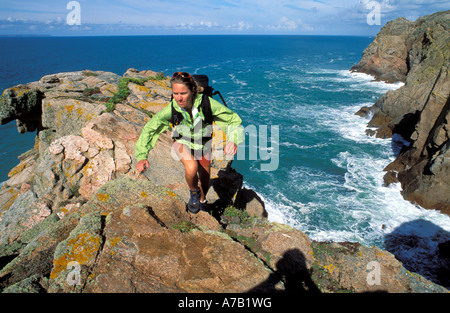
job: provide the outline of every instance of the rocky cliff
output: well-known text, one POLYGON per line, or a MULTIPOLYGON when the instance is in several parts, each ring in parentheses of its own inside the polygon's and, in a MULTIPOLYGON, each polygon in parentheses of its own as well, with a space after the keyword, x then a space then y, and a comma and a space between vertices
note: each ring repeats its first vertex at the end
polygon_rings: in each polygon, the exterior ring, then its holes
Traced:
MULTIPOLYGON (((134 146, 142 128, 155 112, 166 106, 171 94, 167 78, 158 73, 130 69, 122 76, 105 72, 85 71, 47 75, 39 81, 13 87, 3 91, 0 107, 0 122, 4 123, 16 120, 19 132, 37 131, 36 144, 31 150, 19 157, 20 163, 10 171, 9 178, 0 191, 0 290, 4 292, 281 292, 336 292, 340 291, 363 292, 377 291, 398 292, 446 292, 444 288, 429 281, 419 275, 406 270, 392 254, 375 247, 365 247, 355 243, 324 243, 311 241, 304 233, 288 226, 268 221, 264 205, 255 192, 242 187, 243 177, 216 153, 213 164, 211 188, 208 194, 208 211, 194 215, 186 211, 187 189, 181 164, 172 159, 170 134, 164 133, 149 156, 150 168, 140 176, 135 169, 134 146)), ((213 148, 219 153, 224 136, 217 129, 213 148)))
POLYGON ((370 108, 363 108, 358 114, 372 113, 369 133, 384 138, 399 135, 406 140, 395 161, 386 168, 386 183, 401 181, 404 198, 425 208, 439 210, 450 215, 450 96, 450 78, 449 74, 450 56, 450 11, 444 11, 420 18, 413 23, 401 17, 386 24, 368 47, 364 51, 362 60, 351 70, 371 74, 377 79, 392 82, 400 81, 406 83, 401 88, 386 93, 370 108))

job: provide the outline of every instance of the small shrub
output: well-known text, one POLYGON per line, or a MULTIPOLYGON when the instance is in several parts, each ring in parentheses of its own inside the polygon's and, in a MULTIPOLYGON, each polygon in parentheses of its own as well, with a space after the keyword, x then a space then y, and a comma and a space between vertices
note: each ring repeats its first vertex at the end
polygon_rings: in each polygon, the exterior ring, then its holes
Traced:
POLYGON ((186 233, 192 231, 190 230, 198 229, 198 227, 196 225, 189 221, 182 221, 178 223, 177 223, 172 226, 173 229, 176 229, 183 233, 186 233))
POLYGON ((232 206, 229 206, 225 208, 223 215, 230 218, 236 217, 238 218, 240 222, 238 223, 243 224, 251 224, 253 221, 253 217, 249 216, 246 210, 241 210, 232 206))
POLYGON ((140 78, 135 78, 125 77, 121 79, 118 85, 118 90, 105 104, 107 108, 106 112, 112 112, 115 108, 115 104, 120 103, 126 100, 130 92, 128 88, 128 83, 133 83, 142 86, 149 80, 156 80, 156 81, 165 79, 164 73, 158 73, 156 76, 152 77, 143 78, 139 79, 140 78))

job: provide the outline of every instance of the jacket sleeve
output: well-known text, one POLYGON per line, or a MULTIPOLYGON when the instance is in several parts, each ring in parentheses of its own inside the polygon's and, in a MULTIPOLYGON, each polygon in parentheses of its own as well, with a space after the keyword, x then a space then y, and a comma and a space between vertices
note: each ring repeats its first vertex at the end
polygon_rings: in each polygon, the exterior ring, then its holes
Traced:
POLYGON ((137 162, 147 159, 149 151, 153 149, 161 133, 162 133, 168 129, 170 125, 171 111, 171 106, 169 105, 154 115, 149 122, 145 125, 137 142, 135 146, 135 155, 137 162))
POLYGON ((211 108, 214 122, 225 132, 227 136, 227 140, 232 142, 237 145, 241 144, 244 140, 244 133, 241 118, 234 112, 214 99, 210 97, 211 108))

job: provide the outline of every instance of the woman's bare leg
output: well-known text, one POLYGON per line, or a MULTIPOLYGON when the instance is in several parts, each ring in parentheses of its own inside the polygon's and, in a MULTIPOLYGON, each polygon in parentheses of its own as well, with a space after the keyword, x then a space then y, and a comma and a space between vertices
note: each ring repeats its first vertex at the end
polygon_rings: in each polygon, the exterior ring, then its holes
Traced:
POLYGON ((185 178, 190 190, 194 191, 198 190, 198 167, 199 169, 198 163, 191 154, 191 150, 186 146, 181 144, 176 144, 175 150, 179 158, 185 169, 185 178))
POLYGON ((200 181, 201 197, 200 202, 204 202, 206 198, 206 195, 210 186, 210 163, 208 162, 204 162, 198 161, 198 174, 200 181))

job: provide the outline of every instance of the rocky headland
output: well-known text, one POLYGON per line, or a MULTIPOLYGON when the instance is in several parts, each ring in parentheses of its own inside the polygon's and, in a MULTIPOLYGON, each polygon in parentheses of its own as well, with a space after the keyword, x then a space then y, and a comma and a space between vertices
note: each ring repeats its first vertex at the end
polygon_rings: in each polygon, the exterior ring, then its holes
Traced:
POLYGON ((419 18, 414 22, 401 18, 388 22, 365 50, 362 59, 351 70, 373 75, 376 79, 389 82, 404 82, 403 86, 396 90, 387 92, 370 108, 362 108, 357 114, 371 115, 368 133, 383 138, 392 138, 402 144, 396 160, 386 167, 385 183, 400 182, 404 198, 425 208, 438 210, 446 214, 450 214, 450 80, 449 72, 450 60, 450 11, 444 11, 419 18))
POLYGON ((80 293, 111 292, 271 292, 446 292, 447 289, 408 270, 388 251, 347 242, 336 243, 311 241, 306 234, 289 226, 269 221, 263 203, 256 192, 242 187, 243 177, 233 169, 230 162, 219 158, 223 135, 216 129, 211 188, 208 194, 208 211, 194 215, 186 211, 187 189, 181 164, 172 158, 170 133, 164 133, 149 156, 150 168, 143 174, 138 174, 135 167, 134 146, 142 128, 155 112, 167 105, 171 94, 168 77, 154 72, 130 69, 122 76, 106 72, 88 70, 47 75, 38 81, 9 88, 3 92, 0 107, 1 124, 16 120, 19 132, 37 131, 35 146, 19 157, 19 163, 11 171, 0 192, 0 292, 76 292, 80 293))

